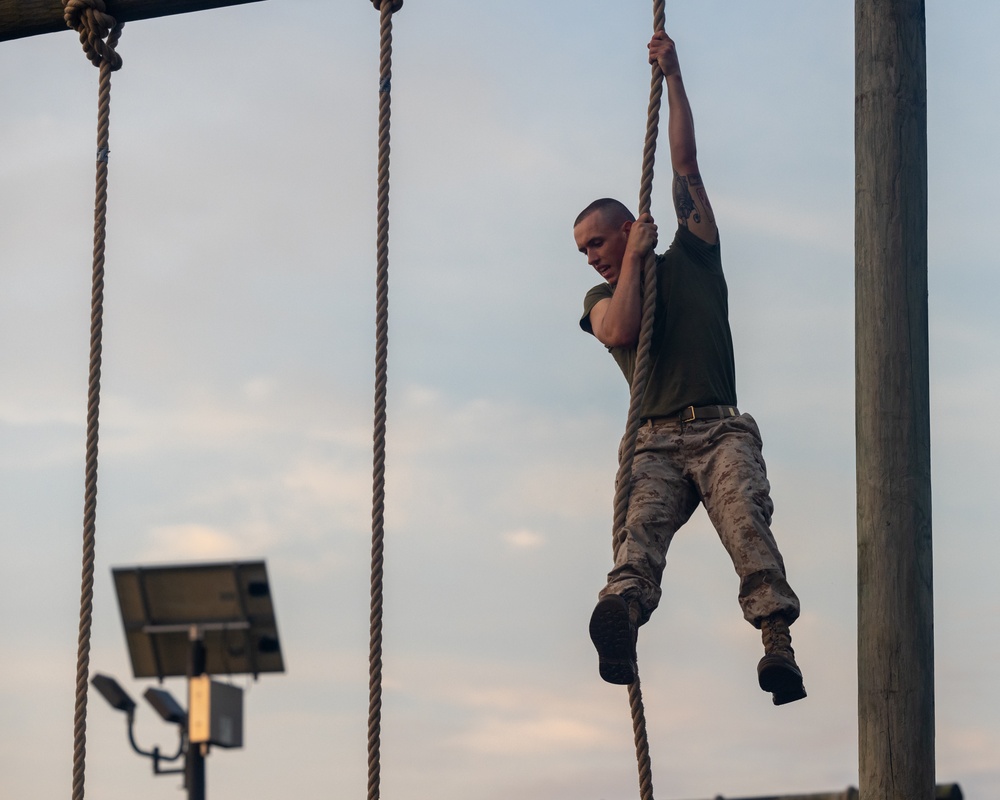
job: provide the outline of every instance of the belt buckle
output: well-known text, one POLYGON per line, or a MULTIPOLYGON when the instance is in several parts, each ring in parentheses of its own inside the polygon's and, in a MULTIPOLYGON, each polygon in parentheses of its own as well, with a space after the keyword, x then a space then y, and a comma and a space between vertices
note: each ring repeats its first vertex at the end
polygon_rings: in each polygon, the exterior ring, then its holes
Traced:
POLYGON ((681 423, 689 423, 695 421, 697 418, 694 407, 693 405, 685 408, 678 417, 681 423))

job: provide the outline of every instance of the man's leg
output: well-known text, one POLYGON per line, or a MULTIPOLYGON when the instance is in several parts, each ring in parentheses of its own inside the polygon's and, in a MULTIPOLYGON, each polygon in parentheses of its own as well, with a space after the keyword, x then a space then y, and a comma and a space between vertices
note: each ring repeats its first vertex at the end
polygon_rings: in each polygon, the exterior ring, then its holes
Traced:
POLYGON ((709 516, 730 556, 741 581, 739 599, 745 618, 762 631, 765 655, 757 667, 760 687, 772 693, 775 704, 790 702, 806 696, 791 646, 789 626, 799 616, 799 601, 786 579, 783 561, 770 529, 773 506, 770 496, 759 431, 752 417, 744 415, 736 418, 692 424, 689 428, 689 442, 695 454, 689 465, 709 516))
POLYGON ((665 563, 666 550, 674 533, 690 517, 699 502, 696 491, 677 465, 679 450, 678 425, 672 422, 652 422, 641 426, 638 436, 632 474, 630 500, 626 523, 614 542, 614 565, 591 618, 590 633, 599 655, 601 676, 608 682, 626 684, 635 681, 635 643, 637 627, 646 621, 659 602, 661 594, 660 583, 665 563))

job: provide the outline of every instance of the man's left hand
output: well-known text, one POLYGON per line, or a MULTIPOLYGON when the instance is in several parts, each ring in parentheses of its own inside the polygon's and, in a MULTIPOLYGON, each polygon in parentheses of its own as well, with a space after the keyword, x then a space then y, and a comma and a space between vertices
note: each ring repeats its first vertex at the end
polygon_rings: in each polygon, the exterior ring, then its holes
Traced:
POLYGON ((649 53, 649 64, 658 64, 664 77, 681 74, 674 41, 663 31, 658 31, 654 35, 648 45, 649 53))

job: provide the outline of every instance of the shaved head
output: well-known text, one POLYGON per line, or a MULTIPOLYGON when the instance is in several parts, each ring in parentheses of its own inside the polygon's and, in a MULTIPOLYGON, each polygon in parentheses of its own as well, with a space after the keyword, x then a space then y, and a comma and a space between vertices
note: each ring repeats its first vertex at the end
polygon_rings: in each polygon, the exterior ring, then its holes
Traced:
POLYGON ((601 198, 591 203, 579 214, 574 222, 574 229, 583 220, 593 214, 599 213, 607 224, 616 228, 626 222, 631 222, 636 219, 629 209, 620 201, 610 198, 601 198))

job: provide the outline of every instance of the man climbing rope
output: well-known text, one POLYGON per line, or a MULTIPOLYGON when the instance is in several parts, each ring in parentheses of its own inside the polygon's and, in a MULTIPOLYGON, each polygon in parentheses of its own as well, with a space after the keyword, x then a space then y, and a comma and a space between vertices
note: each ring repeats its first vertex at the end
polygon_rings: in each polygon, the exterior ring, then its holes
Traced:
MULTIPOLYGON (((778 706, 806 696, 791 644, 789 626, 799 615, 799 601, 787 582, 782 558, 769 528, 773 509, 756 421, 736 409, 735 366, 716 221, 698 169, 693 122, 673 40, 659 31, 648 44, 650 64, 658 64, 666 82, 669 114, 668 137, 674 177, 672 192, 679 226, 668 251, 656 257, 657 286, 649 379, 642 401, 625 527, 615 536, 614 564, 591 619, 589 632, 598 652, 601 677, 610 683, 631 684, 636 678, 635 646, 638 627, 645 623, 659 602, 666 551, 675 532, 702 502, 740 577, 739 600, 745 619, 762 631, 765 654, 758 665, 758 682, 778 706)), ((657 229, 649 213, 636 219, 621 202, 605 198, 588 205, 573 223, 576 245, 605 282, 587 292, 580 326, 606 346, 631 384, 641 324, 641 267, 657 243, 657 229)))

